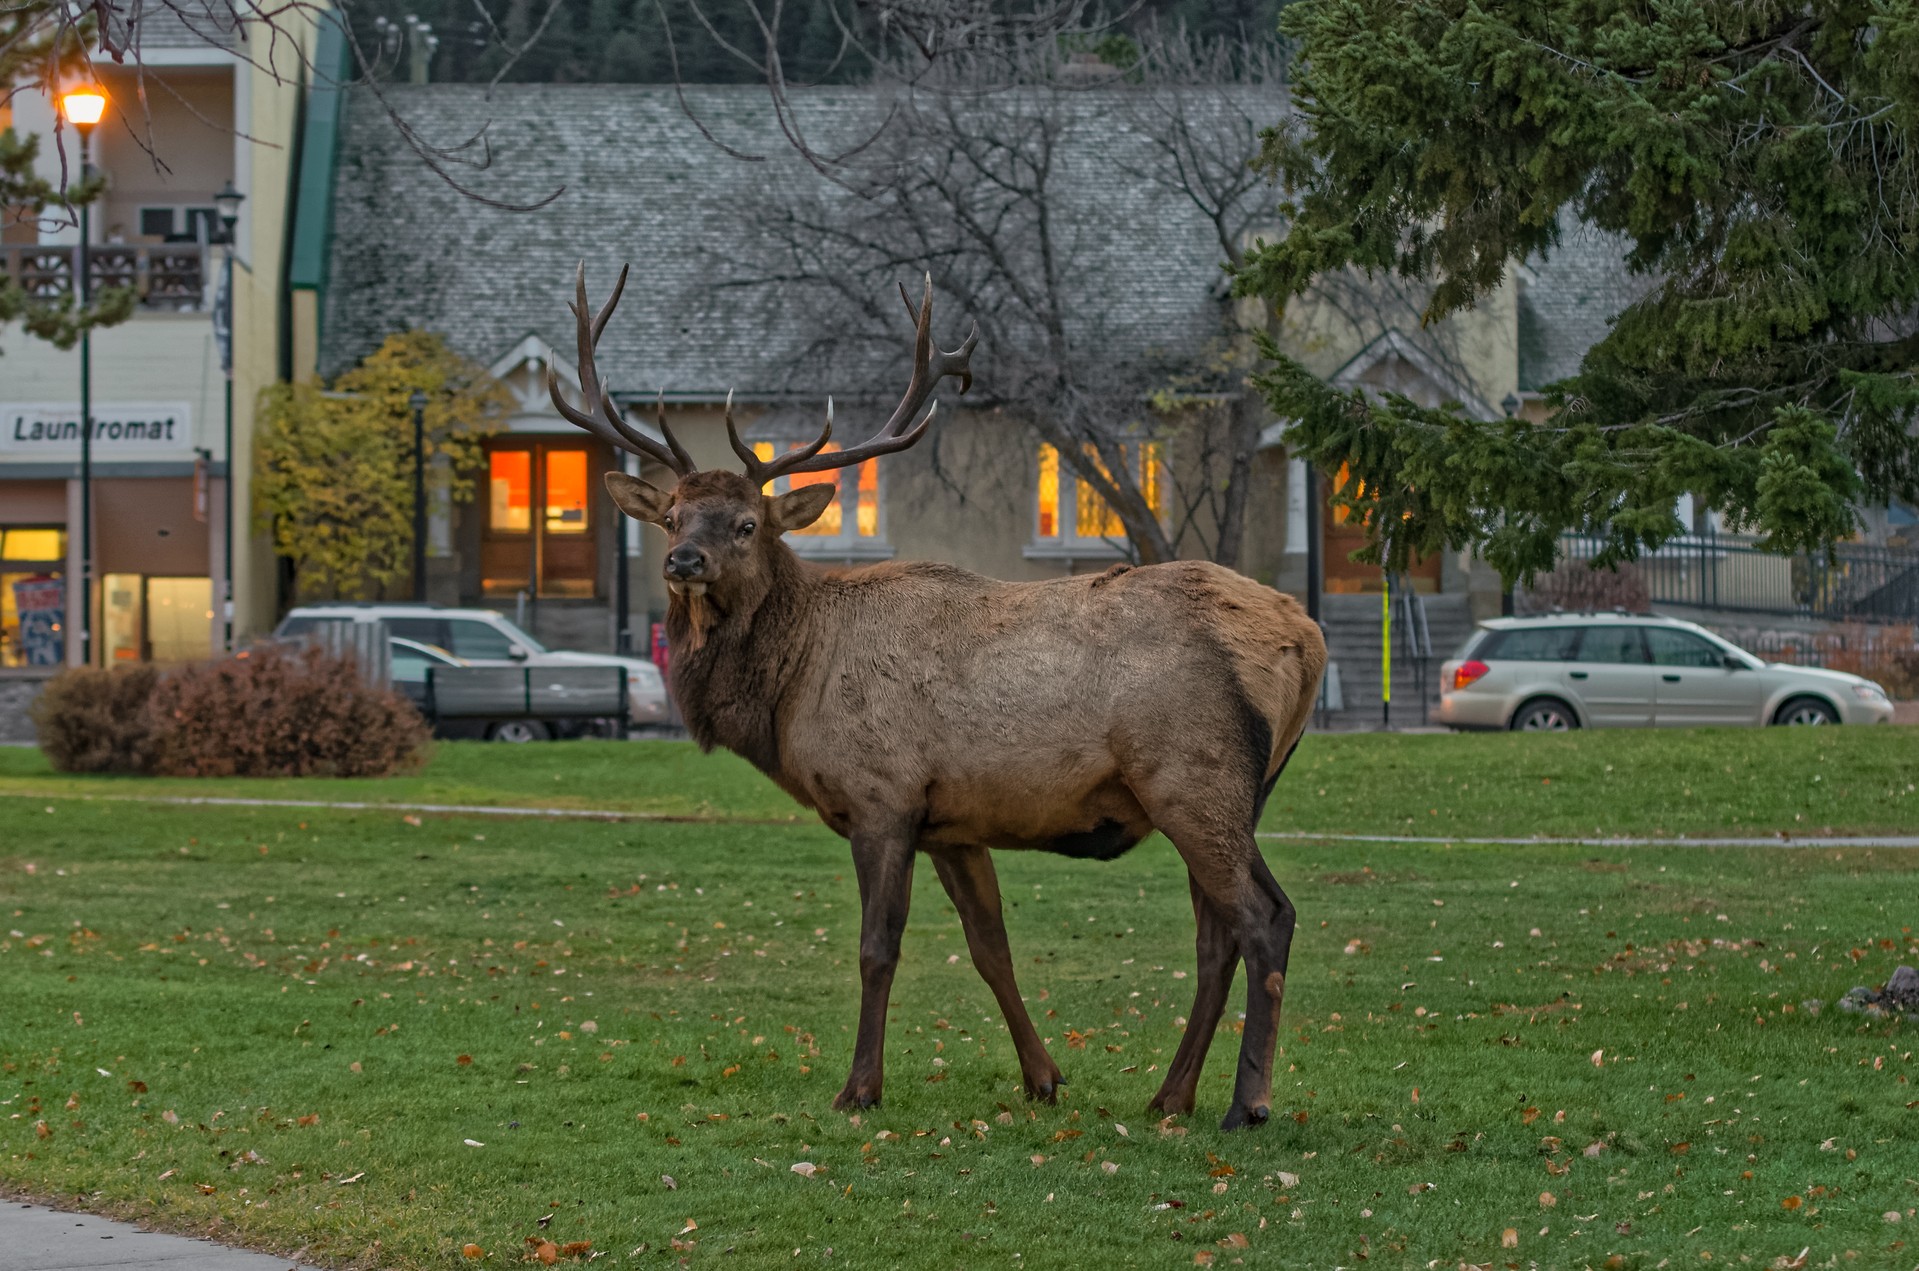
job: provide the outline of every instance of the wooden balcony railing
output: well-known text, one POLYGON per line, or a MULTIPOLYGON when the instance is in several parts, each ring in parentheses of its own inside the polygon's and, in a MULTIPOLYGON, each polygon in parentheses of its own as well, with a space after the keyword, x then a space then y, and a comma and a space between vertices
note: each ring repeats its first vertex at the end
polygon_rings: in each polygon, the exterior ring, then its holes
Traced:
MULTIPOLYGON (((211 251, 197 243, 154 245, 94 245, 87 252, 91 294, 97 295, 108 288, 134 287, 141 310, 187 312, 202 310, 211 297, 210 278, 211 251)), ((0 247, 0 275, 12 281, 33 298, 51 301, 72 294, 77 250, 73 245, 11 245, 0 247)))

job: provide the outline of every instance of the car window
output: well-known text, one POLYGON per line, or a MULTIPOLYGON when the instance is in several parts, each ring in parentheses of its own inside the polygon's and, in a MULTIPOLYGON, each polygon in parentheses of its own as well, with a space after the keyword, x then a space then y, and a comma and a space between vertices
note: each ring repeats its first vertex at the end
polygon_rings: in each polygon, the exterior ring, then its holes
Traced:
POLYGON ((1563 661, 1572 659, 1578 636, 1578 628, 1564 625, 1510 629, 1494 632, 1491 640, 1475 653, 1479 658, 1509 661, 1563 661))
POLYGON ((446 645, 446 623, 443 619, 404 617, 389 617, 385 619, 390 634, 424 644, 446 645))
POLYGON ((283 621, 277 633, 282 638, 290 638, 300 636, 313 629, 317 624, 319 620, 312 617, 290 617, 283 621))
POLYGON ((1653 663, 1664 666, 1719 668, 1723 666, 1723 656, 1719 649, 1705 640, 1691 633, 1674 629, 1648 628, 1645 633, 1653 663))
POLYGON ((395 648, 392 653, 391 662, 391 677, 395 680, 411 682, 425 682, 429 661, 420 653, 410 650, 395 648))
POLYGON ((447 623, 451 633, 451 643, 446 646, 457 656, 470 659, 501 660, 511 656, 514 645, 504 632, 483 621, 467 619, 450 619, 447 623))
POLYGON ((1639 626, 1592 625, 1583 628, 1575 660, 1584 663, 1644 664, 1647 660, 1639 626))

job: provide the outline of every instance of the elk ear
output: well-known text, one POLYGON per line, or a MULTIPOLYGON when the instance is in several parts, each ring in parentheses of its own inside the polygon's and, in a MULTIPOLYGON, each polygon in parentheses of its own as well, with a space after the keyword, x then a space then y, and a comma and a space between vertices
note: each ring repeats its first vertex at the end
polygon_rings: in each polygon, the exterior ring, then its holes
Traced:
POLYGON ((837 484, 817 483, 805 486, 768 500, 769 519, 778 531, 785 532, 801 529, 813 524, 838 495, 837 484))
POLYGON ((663 491, 647 482, 617 471, 607 471, 605 475, 605 484, 614 502, 626 514, 642 522, 659 523, 670 505, 672 498, 671 492, 663 491))

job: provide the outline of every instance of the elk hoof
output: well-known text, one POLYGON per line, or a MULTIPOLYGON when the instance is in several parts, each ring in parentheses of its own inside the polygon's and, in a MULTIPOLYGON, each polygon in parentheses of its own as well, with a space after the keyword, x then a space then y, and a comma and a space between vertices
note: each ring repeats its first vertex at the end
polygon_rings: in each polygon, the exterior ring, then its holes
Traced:
POLYGON ((1189 1114, 1194 1111, 1195 1101, 1193 1094, 1189 1093, 1183 1094, 1161 1090, 1147 1105, 1147 1112, 1169 1117, 1189 1114))
POLYGON ((1058 1089, 1064 1080, 1060 1073, 1054 1072, 1050 1077, 1042 1078, 1036 1081, 1029 1080, 1024 1083, 1026 1097, 1030 1100, 1053 1104, 1057 1103, 1058 1089))
POLYGON ((1248 1108, 1235 1103, 1222 1121, 1220 1127, 1222 1132, 1230 1132, 1242 1127, 1263 1125, 1270 1118, 1270 1106, 1260 1105, 1248 1108))
POLYGON ((867 1090, 850 1083, 833 1099, 832 1108, 839 1111, 860 1110, 876 1107, 881 1103, 880 1091, 876 1088, 867 1090))

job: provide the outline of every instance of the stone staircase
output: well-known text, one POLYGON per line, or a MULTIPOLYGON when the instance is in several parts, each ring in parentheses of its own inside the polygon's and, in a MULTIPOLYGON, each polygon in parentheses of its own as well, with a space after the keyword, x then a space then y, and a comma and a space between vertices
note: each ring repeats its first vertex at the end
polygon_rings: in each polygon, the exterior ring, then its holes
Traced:
MULTIPOLYGON (((1314 725, 1341 732, 1381 729, 1381 600, 1379 595, 1326 595, 1322 596, 1321 613, 1331 661, 1339 666, 1341 709, 1316 715, 1314 725)), ((1420 596, 1432 653, 1426 661, 1424 691, 1428 710, 1438 705, 1440 663, 1452 656, 1474 628, 1467 595, 1462 594, 1420 596)), ((1391 727, 1417 727, 1426 721, 1421 709, 1419 669, 1409 655, 1404 602, 1396 595, 1393 603, 1391 727)))

